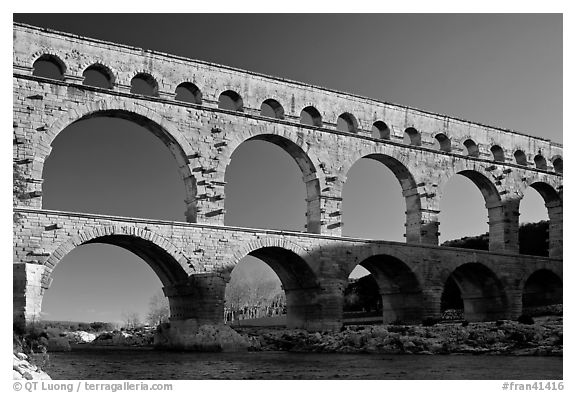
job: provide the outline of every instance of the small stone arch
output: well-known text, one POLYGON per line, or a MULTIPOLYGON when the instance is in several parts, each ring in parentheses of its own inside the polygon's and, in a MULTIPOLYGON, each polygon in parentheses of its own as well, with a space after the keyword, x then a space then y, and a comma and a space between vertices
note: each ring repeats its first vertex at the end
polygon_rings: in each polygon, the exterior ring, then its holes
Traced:
POLYGON ((300 123, 303 124, 318 127, 323 127, 322 117, 319 111, 313 106, 308 106, 303 108, 300 114, 300 123))
POLYGON ((538 154, 534 156, 534 163, 536 168, 542 170, 547 170, 548 168, 547 162, 545 158, 540 154, 538 154))
POLYGON ((372 137, 377 139, 390 140, 390 133, 391 135, 390 129, 386 123, 382 121, 377 121, 373 123, 372 130, 372 137))
POLYGON ((263 116, 269 117, 277 119, 284 119, 285 112, 283 107, 276 99, 269 98, 262 102, 260 110, 260 114, 263 116))
POLYGON ((107 66, 101 63, 93 63, 84 69, 83 74, 84 77, 83 84, 90 86, 103 88, 108 89, 112 89, 115 83, 115 77, 111 69, 107 66))
POLYGON ((178 85, 175 90, 175 100, 178 101, 190 103, 200 105, 202 104, 202 91, 198 88, 196 84, 186 81, 188 82, 183 82, 178 85))
POLYGON ((563 172, 563 160, 562 156, 557 155, 553 157, 552 157, 551 161, 554 168, 554 171, 559 174, 562 174, 563 172))
POLYGON ((479 149, 477 144, 471 139, 466 139, 463 143, 464 146, 466 150, 466 155, 470 156, 471 157, 479 157, 479 149))
POLYGON ((159 85, 156 78, 151 74, 147 72, 138 72, 131 78, 130 85, 131 83, 130 93, 154 97, 158 97, 159 93, 159 85))
POLYGON ((42 281, 48 287, 52 272, 59 262, 71 251, 77 247, 86 244, 101 243, 119 246, 134 253, 148 263, 165 286, 184 281, 188 278, 189 274, 193 273, 195 269, 190 259, 176 246, 166 238, 145 228, 141 228, 122 226, 108 226, 86 229, 71 237, 52 252, 44 263, 46 269, 42 281))
POLYGON ((347 132, 354 133, 358 133, 358 122, 354 116, 350 112, 345 112, 340 115, 337 120, 337 130, 347 132))
POLYGON ((38 76, 58 80, 64 80, 67 69, 66 65, 60 56, 49 52, 44 54, 44 52, 34 57, 35 58, 32 65, 33 70, 32 73, 34 76, 38 76))
POLYGON ((434 136, 435 140, 435 145, 436 149, 442 151, 446 152, 450 152, 451 150, 451 143, 450 139, 446 134, 442 133, 439 133, 434 136))
POLYGON ((422 141, 421 140, 421 135, 419 131, 416 128, 412 127, 407 127, 404 133, 404 143, 407 144, 414 146, 421 146, 422 141))
POLYGON ((514 152, 514 156, 515 160, 518 165, 527 166, 527 159, 526 155, 523 150, 519 149, 514 152))
POLYGON ((226 90, 219 95, 218 102, 218 108, 238 112, 243 112, 243 102, 242 98, 239 93, 233 90, 226 90))
POLYGON ((497 162, 505 162, 505 156, 504 151, 501 146, 497 145, 493 145, 490 149, 491 152, 493 156, 493 160, 497 162))

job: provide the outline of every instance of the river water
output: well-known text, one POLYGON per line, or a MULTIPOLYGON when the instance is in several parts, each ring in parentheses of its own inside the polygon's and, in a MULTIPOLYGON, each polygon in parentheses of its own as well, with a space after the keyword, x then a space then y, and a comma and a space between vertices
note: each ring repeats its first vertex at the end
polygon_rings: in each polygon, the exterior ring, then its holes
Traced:
POLYGON ((439 379, 547 379, 562 380, 562 357, 549 357, 485 355, 396 355, 374 354, 335 354, 271 352, 214 353, 170 352, 154 350, 147 348, 96 348, 87 346, 80 348, 75 348, 70 352, 51 353, 46 370, 53 379, 126 379, 135 380, 156 379, 160 380, 229 379, 439 379))

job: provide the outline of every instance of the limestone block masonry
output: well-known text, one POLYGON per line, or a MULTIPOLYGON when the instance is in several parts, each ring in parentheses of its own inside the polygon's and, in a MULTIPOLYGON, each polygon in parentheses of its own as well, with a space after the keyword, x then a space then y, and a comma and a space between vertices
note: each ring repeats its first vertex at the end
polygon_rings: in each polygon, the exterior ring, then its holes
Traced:
POLYGON ((24 324, 39 318, 43 293, 49 287, 53 268, 71 249, 86 243, 109 243, 128 249, 149 263, 162 281, 171 306, 171 320, 195 324, 222 324, 224 291, 231 269, 246 255, 254 255, 269 264, 278 274, 287 293, 289 326, 323 330, 338 329, 342 322, 343 292, 348 276, 357 264, 368 267, 378 282, 384 305, 383 319, 416 321, 440 315, 442 291, 451 276, 461 289, 466 317, 471 320, 517 317, 522 311, 522 298, 527 284, 548 292, 551 284, 540 277, 562 277, 562 146, 547 140, 432 113, 233 68, 14 23, 13 82, 13 157, 25 177, 26 191, 15 202, 19 219, 14 222, 14 322, 24 324), (44 210, 42 204, 43 165, 58 134, 75 121, 95 117, 115 117, 137 122, 158 137, 171 150, 185 185, 183 211, 187 222, 172 222, 44 210), (298 163, 307 192, 307 233, 225 227, 225 172, 235 149, 248 139, 266 141, 282 148, 298 163), (348 170, 361 158, 375 159, 392 170, 401 185, 406 203, 406 243, 343 238, 341 214, 342 191, 348 170), (445 185, 456 173, 470 178, 483 194, 489 218, 490 252, 438 247, 438 213, 445 185), (518 206, 527 187, 534 187, 542 196, 550 217, 549 258, 518 255, 518 206), (50 62, 62 73, 57 79, 37 75, 37 62, 50 62), (84 76, 87 70, 99 72, 110 85, 90 86, 84 76), (144 81, 151 87, 149 95, 131 93, 131 83, 134 78, 144 81), (186 90, 191 98, 183 100, 176 90, 186 90), (339 117, 348 125, 345 131, 337 127, 339 117), (221 105, 223 96, 233 103, 233 107, 221 105))

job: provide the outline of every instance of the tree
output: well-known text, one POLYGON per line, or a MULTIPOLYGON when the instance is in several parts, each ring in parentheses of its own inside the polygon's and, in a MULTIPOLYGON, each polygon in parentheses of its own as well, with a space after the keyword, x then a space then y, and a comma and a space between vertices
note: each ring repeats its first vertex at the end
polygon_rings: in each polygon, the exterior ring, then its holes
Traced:
POLYGON ((167 298, 161 291, 151 297, 149 304, 149 310, 146 319, 149 325, 154 326, 158 325, 161 323, 168 322, 170 314, 169 303, 167 298))
POLYGON ((136 312, 122 312, 122 319, 124 323, 124 328, 129 329, 133 329, 137 328, 141 326, 140 317, 138 313, 136 312))

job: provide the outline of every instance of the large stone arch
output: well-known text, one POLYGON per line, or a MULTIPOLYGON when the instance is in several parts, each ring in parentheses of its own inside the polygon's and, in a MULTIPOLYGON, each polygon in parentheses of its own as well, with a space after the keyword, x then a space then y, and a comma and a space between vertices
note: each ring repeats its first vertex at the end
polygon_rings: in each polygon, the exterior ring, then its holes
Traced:
POLYGON ((520 201, 519 192, 514 189, 516 174, 512 174, 510 170, 503 166, 493 165, 486 166, 486 163, 480 163, 469 160, 458 160, 441 179, 438 189, 439 199, 444 196, 446 185, 456 175, 461 175, 467 178, 478 188, 484 199, 488 215, 489 233, 489 251, 502 251, 518 253, 518 210, 520 201))
POLYGON ((524 193, 527 187, 530 187, 537 191, 542 198, 548 213, 549 223, 549 256, 561 258, 563 254, 563 191, 562 178, 557 176, 551 176, 547 175, 541 176, 536 175, 528 179, 520 188, 520 192, 524 193))
POLYGON ((316 272, 309 263, 312 259, 308 253, 299 246, 284 239, 265 238, 250 242, 235 251, 230 261, 223 267, 223 271, 227 273, 231 272, 241 259, 249 255, 259 259, 273 269, 279 278, 286 296, 287 318, 286 323, 288 327, 297 328, 308 326, 316 320, 321 314, 322 303, 318 300, 321 295, 321 290, 316 277, 316 272))
POLYGON ((306 144, 302 138, 293 139, 292 134, 288 133, 281 134, 278 132, 272 133, 266 128, 261 129, 248 127, 243 127, 238 133, 233 130, 229 133, 230 142, 227 147, 225 160, 226 166, 226 170, 231 161, 231 157, 241 144, 251 141, 262 141, 274 144, 282 149, 296 162, 302 173, 302 177, 306 190, 307 211, 306 212, 306 230, 310 233, 321 233, 321 189, 324 178, 318 174, 317 169, 320 163, 310 150, 306 149, 306 144))
POLYGON ((241 259, 249 255, 256 257, 269 265, 276 273, 282 282, 285 289, 309 288, 318 286, 316 278, 316 266, 312 265, 314 259, 305 249, 298 245, 285 239, 263 238, 246 243, 234 251, 232 257, 223 267, 223 271, 231 271, 239 263, 241 259), (279 260, 275 260, 275 253, 278 256, 279 260), (291 265, 282 266, 283 262, 291 265))
POLYGON ((411 243, 418 243, 437 244, 437 235, 435 213, 428 205, 427 183, 423 182, 418 176, 419 172, 414 167, 411 161, 412 157, 394 146, 378 144, 368 149, 360 148, 354 156, 346 158, 342 165, 342 191, 347 178, 347 175, 354 164, 361 159, 366 158, 380 162, 392 172, 400 184, 405 201, 406 223, 406 242, 411 243))
MULTIPOLYGON (((41 290, 35 299, 38 303, 37 311, 41 309, 40 305, 45 291, 50 287, 53 271, 58 264, 69 252, 82 245, 99 243, 117 246, 133 253, 146 262, 159 278, 163 285, 165 290, 183 283, 187 283, 190 274, 194 273, 195 269, 190 259, 176 246, 166 238, 147 229, 143 229, 130 226, 107 226, 105 227, 92 228, 81 231, 64 242, 54 251, 50 255, 43 264, 44 268, 40 283, 41 290)), ((188 306, 183 308, 181 303, 169 297, 171 319, 180 319, 184 314, 181 309, 187 310, 188 306)))
POLYGON ((499 276, 489 267, 485 264, 480 262, 464 262, 451 267, 443 269, 440 273, 439 278, 443 284, 443 293, 449 288, 452 280, 459 290, 463 306, 463 318, 469 321, 487 321, 510 317, 509 305, 510 301, 505 289, 505 285, 499 276))
POLYGON ((181 132, 170 122, 154 110, 135 103, 121 100, 102 100, 77 106, 69 109, 66 113, 59 117, 49 125, 44 133, 36 133, 34 142, 35 150, 35 158, 32 168, 32 178, 41 179, 43 175, 44 163, 51 152, 51 145, 59 134, 70 125, 81 120, 100 117, 118 118, 134 122, 151 132, 162 141, 172 154, 178 165, 180 174, 184 182, 185 190, 186 218, 187 222, 196 222, 197 210, 197 203, 196 196, 197 190, 196 179, 191 170, 191 159, 193 150, 190 144, 181 132))
POLYGON ((115 245, 134 253, 148 263, 165 286, 180 282, 186 279, 195 269, 190 259, 176 246, 166 238, 149 230, 132 227, 120 226, 108 226, 92 229, 83 230, 58 246, 50 255, 43 264, 46 267, 42 283, 49 285, 52 272, 61 260, 70 252, 81 245, 99 243, 115 245))
POLYGON ((522 297, 522 314, 535 312, 534 308, 539 308, 563 303, 563 288, 562 273, 548 266, 543 266, 536 269, 532 269, 524 274, 521 281, 522 297))
MULTIPOLYGON (((397 255, 397 253, 373 249, 369 252, 364 252, 356 256, 356 264, 348 264, 353 267, 360 265, 369 271, 376 282, 382 301, 382 316, 384 324, 399 321, 406 323, 412 323, 422 321, 424 313, 422 285, 423 279, 406 256, 397 255)), ((348 268, 348 274, 352 271, 348 268)))

